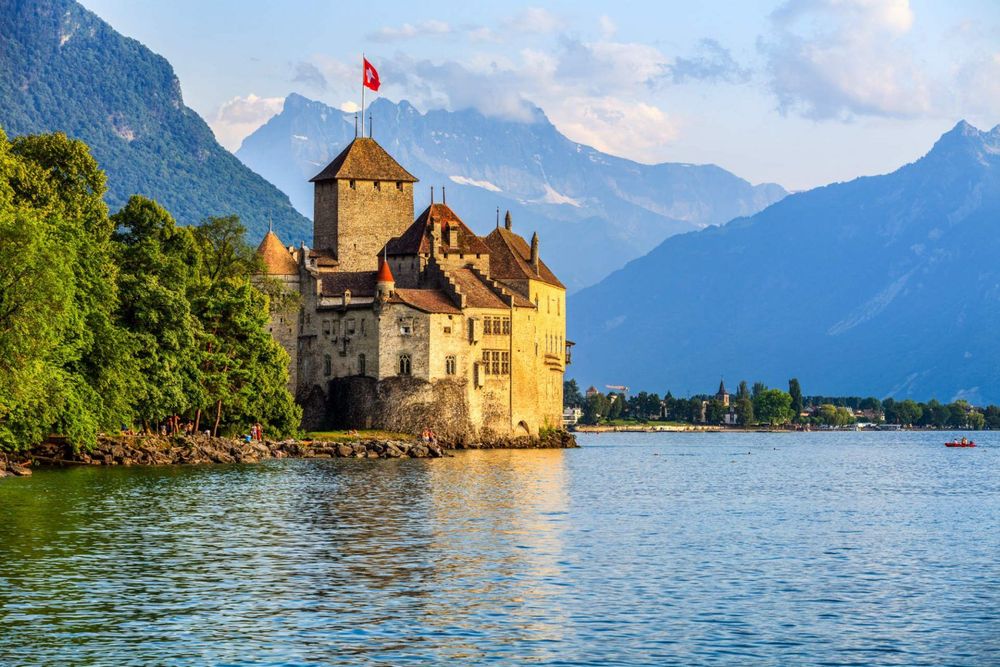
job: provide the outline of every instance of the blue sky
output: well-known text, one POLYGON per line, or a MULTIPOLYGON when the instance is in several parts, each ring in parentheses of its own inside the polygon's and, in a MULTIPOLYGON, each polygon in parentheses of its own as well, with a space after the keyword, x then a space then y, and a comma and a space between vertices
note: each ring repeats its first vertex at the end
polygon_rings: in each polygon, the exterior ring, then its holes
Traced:
POLYGON ((235 151, 243 137, 280 110, 282 99, 292 91, 346 109, 359 102, 360 58, 363 51, 383 75, 381 94, 393 100, 408 99, 420 109, 475 107, 488 114, 526 119, 528 105, 538 105, 569 138, 642 162, 670 161, 718 164, 753 182, 773 181, 795 190, 892 170, 926 152, 935 138, 963 118, 984 130, 1000 123, 1000 3, 995 0, 938 1, 908 0, 791 0, 764 2, 595 2, 507 3, 387 2, 357 3, 311 0, 277 3, 258 0, 83 0, 83 4, 121 31, 169 59, 180 78, 186 102, 207 120, 223 144, 235 151))

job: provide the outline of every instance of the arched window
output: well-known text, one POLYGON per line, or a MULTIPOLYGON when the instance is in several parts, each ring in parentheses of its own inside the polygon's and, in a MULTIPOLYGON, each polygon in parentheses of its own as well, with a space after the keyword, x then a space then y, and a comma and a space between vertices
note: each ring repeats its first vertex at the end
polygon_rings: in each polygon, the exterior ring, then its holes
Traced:
POLYGON ((447 375, 456 375, 456 357, 450 355, 445 357, 445 371, 447 375))
POLYGON ((401 354, 399 357, 399 375, 403 376, 407 376, 411 375, 411 358, 409 354, 401 354))
POLYGON ((366 359, 364 354, 358 354, 358 374, 364 376, 366 373, 366 359))

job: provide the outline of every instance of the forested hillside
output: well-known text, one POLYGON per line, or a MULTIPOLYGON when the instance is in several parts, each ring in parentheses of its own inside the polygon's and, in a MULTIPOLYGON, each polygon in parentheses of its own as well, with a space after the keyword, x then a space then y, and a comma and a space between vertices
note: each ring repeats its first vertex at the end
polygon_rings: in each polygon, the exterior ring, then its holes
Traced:
POLYGON ((211 215, 239 215, 254 239, 263 236, 270 218, 285 241, 292 242, 311 239, 310 222, 293 209, 286 196, 219 145, 205 122, 182 102, 180 83, 168 62, 138 42, 121 35, 90 12, 71 0, 6 0, 0 4, 0 126, 9 136, 60 131, 86 142, 110 181, 106 199, 113 212, 121 208, 133 194, 142 194, 160 201, 182 224, 194 224, 211 215))

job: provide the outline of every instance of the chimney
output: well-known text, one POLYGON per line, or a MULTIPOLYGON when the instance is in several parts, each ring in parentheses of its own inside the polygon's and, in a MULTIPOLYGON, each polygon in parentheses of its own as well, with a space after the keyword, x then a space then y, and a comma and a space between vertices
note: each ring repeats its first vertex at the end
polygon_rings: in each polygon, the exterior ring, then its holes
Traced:
POLYGON ((444 241, 445 245, 451 248, 456 248, 459 244, 459 230, 457 225, 446 222, 444 224, 444 241))
POLYGON ((512 229, 512 220, 511 213, 507 209, 505 217, 505 227, 508 231, 512 229))
POLYGON ((539 241, 537 233, 536 231, 532 236, 530 254, 530 262, 536 275, 539 275, 540 270, 539 267, 539 241))

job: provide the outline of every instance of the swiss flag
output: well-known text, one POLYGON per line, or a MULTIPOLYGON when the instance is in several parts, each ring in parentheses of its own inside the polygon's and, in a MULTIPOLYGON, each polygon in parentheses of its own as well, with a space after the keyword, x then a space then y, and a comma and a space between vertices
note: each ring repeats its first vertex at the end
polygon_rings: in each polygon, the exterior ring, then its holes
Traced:
POLYGON ((366 58, 363 58, 363 85, 368 88, 374 91, 378 91, 380 84, 379 76, 377 71, 366 58))

